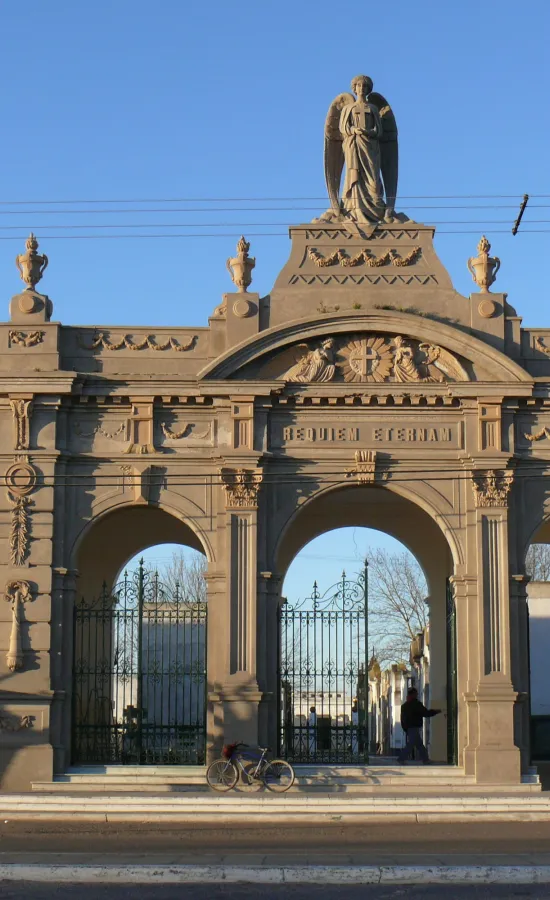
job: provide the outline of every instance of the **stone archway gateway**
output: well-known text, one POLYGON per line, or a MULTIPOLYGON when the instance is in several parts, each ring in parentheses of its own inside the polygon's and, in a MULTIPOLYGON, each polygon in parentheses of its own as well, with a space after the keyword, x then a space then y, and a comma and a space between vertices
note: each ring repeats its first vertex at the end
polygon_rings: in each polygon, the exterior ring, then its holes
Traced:
MULTIPOLYGON (((6 598, 0 613, 0 765, 4 790, 28 788, 32 779, 47 781, 70 766, 74 728, 74 609, 78 598, 95 598, 104 579, 111 584, 125 559, 154 539, 178 541, 204 551, 208 560, 208 613, 205 740, 207 757, 232 738, 276 746, 278 730, 278 623, 282 577, 306 532, 379 518, 412 549, 423 540, 434 630, 438 630, 438 705, 447 708, 448 670, 457 684, 457 764, 480 784, 517 785, 529 762, 528 631, 524 550, 532 534, 550 516, 550 329, 525 329, 503 293, 488 293, 497 265, 484 238, 470 264, 479 293, 459 296, 433 247, 434 228, 394 211, 397 182, 397 132, 391 106, 362 78, 354 80, 355 95, 338 95, 327 118, 327 184, 332 207, 320 220, 290 227, 291 252, 269 296, 248 292, 254 262, 243 238, 230 265, 236 291, 225 295, 203 328, 86 327, 55 322, 52 301, 36 289, 46 264, 32 235, 18 261, 26 289, 11 299, 8 321, 0 326, 2 513, 2 564, 6 598), (454 643, 445 641, 447 615, 455 621, 456 667, 448 666, 454 643), (348 165, 342 195, 339 175, 348 165)), ((90 707, 89 722, 101 714, 90 707)))

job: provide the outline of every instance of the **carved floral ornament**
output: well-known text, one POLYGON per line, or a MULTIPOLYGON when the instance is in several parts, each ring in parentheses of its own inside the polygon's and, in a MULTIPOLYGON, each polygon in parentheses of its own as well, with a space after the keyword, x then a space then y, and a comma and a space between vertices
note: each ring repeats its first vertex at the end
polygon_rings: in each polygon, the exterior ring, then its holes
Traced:
POLYGON ((12 623, 9 647, 6 659, 7 667, 11 672, 22 670, 24 658, 23 653, 21 635, 21 624, 23 612, 23 608, 26 603, 33 600, 32 592, 30 583, 26 581, 12 581, 6 585, 5 600, 11 605, 12 613, 12 623))
POLYGON ((513 477, 512 472, 508 470, 487 470, 489 471, 472 474, 472 484, 474 492, 476 507, 506 507, 508 503, 508 496, 512 485, 513 477))
POLYGON ((452 353, 439 346, 414 340, 408 340, 399 335, 363 334, 339 338, 328 337, 316 344, 299 344, 284 352, 280 357, 295 362, 277 377, 289 382, 308 383, 333 381, 356 382, 438 383, 468 381, 469 377, 464 367, 452 353))
POLYGON ((226 497, 226 508, 257 508, 258 494, 263 478, 262 470, 258 468, 250 470, 244 469, 233 469, 222 467, 219 471, 226 497))
POLYGON ((377 452, 371 449, 365 450, 355 450, 354 457, 354 465, 346 470, 346 479, 353 479, 360 484, 373 484, 376 480, 383 481, 387 480, 388 472, 381 472, 377 470, 377 452))
POLYGON ((9 345, 12 346, 33 347, 43 342, 45 334, 45 332, 37 330, 28 332, 14 330, 10 330, 8 335, 9 345))

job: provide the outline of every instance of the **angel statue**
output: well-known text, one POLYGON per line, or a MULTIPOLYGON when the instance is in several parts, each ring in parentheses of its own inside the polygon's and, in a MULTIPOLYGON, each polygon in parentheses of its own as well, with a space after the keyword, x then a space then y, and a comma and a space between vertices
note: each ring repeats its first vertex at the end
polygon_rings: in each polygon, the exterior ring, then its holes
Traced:
POLYGON ((300 344, 295 349, 295 364, 281 377, 285 380, 304 383, 321 382, 327 382, 333 380, 335 373, 335 368, 333 351, 334 345, 334 338, 326 338, 317 348, 311 350, 307 344, 300 344))
POLYGON ((357 223, 375 223, 382 220, 393 221, 398 177, 398 148, 396 119, 390 106, 382 95, 373 91, 373 80, 367 76, 359 75, 352 80, 351 87, 356 96, 350 93, 339 94, 331 104, 326 118, 324 163, 326 182, 332 209, 323 216, 322 220, 349 219, 357 223), (340 196, 340 186, 344 163, 346 168, 343 188, 340 196))

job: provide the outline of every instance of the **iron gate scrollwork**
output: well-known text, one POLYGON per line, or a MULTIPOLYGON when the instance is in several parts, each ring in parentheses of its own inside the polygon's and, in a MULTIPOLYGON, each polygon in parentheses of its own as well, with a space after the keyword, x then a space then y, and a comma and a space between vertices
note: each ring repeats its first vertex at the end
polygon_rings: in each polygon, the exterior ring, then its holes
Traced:
POLYGON ((73 693, 73 763, 184 764, 203 764, 205 760, 206 726, 206 645, 207 603, 186 598, 177 584, 173 587, 162 583, 157 574, 148 572, 142 559, 137 571, 123 578, 110 592, 105 586, 101 596, 92 602, 82 599, 75 607, 73 693))
POLYGON ((368 761, 368 568, 366 563, 363 572, 354 580, 349 580, 344 572, 340 581, 321 594, 315 582, 311 597, 296 603, 283 602, 279 615, 280 655, 279 683, 280 687, 280 752, 290 761, 308 763, 363 763, 368 761))

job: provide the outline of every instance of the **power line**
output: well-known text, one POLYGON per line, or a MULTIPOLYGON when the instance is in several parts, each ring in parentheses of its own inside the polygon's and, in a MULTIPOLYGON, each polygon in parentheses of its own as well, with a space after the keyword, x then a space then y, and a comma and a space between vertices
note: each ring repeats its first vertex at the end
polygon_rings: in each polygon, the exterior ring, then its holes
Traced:
MULTIPOLYGON (((65 204, 70 205, 80 203, 94 204, 99 203, 151 203, 198 202, 202 203, 223 202, 309 202, 318 201, 322 203, 328 203, 328 196, 305 197, 288 196, 272 197, 215 197, 141 198, 73 199, 35 200, 0 200, 0 205, 50 205, 65 204)), ((400 195, 399 200, 407 200, 418 199, 422 200, 457 199, 521 199, 523 194, 519 192, 515 194, 489 194, 421 195, 400 195)), ((537 194, 531 193, 529 198, 550 198, 550 194, 537 194)))
MULTIPOLYGON (((174 233, 139 234, 119 234, 113 235, 105 234, 53 235, 39 235, 41 241, 48 240, 106 240, 129 239, 178 238, 240 238, 242 233, 238 232, 231 233, 219 232, 217 233, 194 233, 190 234, 174 233)), ((479 235, 485 223, 479 223, 479 229, 453 230, 438 229, 437 234, 442 235, 470 234, 479 235)), ((288 237, 288 231, 283 232, 253 233, 247 234, 247 238, 268 237, 288 237)), ((0 241, 22 241, 22 235, 0 235, 0 241)), ((541 229, 522 229, 522 234, 545 233, 550 233, 550 229, 545 228, 541 229)), ((491 234, 510 234, 510 229, 491 229, 491 234)))
MULTIPOLYGON (((92 229, 151 228, 191 228, 195 227, 208 228, 234 227, 238 228, 263 227, 277 227, 288 224, 284 222, 208 222, 203 224, 199 222, 183 223, 128 223, 118 224, 108 223, 94 224, 90 223, 82 224, 75 223, 59 225, 48 223, 42 227, 59 230, 64 229, 81 229, 88 228, 92 229)), ((463 224, 484 226, 498 224, 509 225, 508 219, 496 220, 430 220, 429 225, 452 225, 463 224)), ((9 225, 0 226, 0 230, 27 230, 35 226, 26 225, 9 225)), ((533 219, 526 224, 550 224, 550 220, 541 220, 533 219)))

